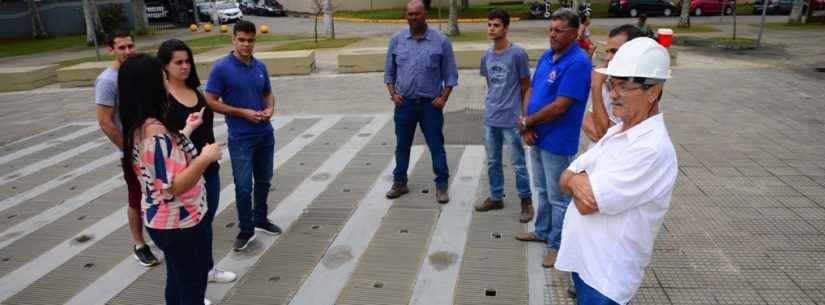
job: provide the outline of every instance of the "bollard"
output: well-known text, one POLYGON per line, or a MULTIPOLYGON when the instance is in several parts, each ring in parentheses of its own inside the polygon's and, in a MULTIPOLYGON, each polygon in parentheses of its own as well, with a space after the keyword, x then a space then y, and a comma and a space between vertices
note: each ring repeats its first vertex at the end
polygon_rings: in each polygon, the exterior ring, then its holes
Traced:
POLYGON ((192 24, 189 26, 189 30, 192 32, 197 32, 198 30, 198 25, 196 24, 192 24))
POLYGON ((261 25, 260 28, 260 32, 265 34, 269 32, 269 27, 266 25, 261 25))

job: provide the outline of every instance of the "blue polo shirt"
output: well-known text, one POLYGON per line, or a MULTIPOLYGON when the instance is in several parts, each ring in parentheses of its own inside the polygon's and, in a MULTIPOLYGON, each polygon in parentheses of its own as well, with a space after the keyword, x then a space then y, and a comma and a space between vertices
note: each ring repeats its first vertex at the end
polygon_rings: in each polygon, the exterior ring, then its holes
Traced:
POLYGON ((564 156, 572 156, 576 154, 578 148, 581 125, 589 94, 592 64, 586 53, 580 49, 579 45, 575 44, 557 60, 553 61, 554 50, 550 49, 545 52, 539 60, 533 78, 531 88, 532 92, 528 106, 528 114, 532 115, 553 102, 557 96, 571 97, 574 101, 566 112, 552 121, 534 126, 538 134, 537 146, 545 151, 564 156))
MULTIPOLYGON (((249 65, 242 62, 235 57, 233 51, 213 64, 206 87, 205 91, 218 96, 228 105, 235 107, 261 111, 267 107, 263 97, 264 93, 271 92, 271 86, 266 66, 260 61, 253 57, 249 65)), ((232 116, 226 116, 225 120, 228 127, 229 139, 241 136, 271 133, 273 129, 270 122, 252 123, 240 117, 232 116)))

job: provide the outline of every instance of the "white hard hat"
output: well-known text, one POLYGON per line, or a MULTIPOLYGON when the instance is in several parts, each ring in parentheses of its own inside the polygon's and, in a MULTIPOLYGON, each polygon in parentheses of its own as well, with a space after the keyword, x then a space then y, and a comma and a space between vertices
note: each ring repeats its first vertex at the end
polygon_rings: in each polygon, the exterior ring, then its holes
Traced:
POLYGON ((623 44, 618 50, 606 68, 596 69, 596 72, 615 77, 638 77, 648 79, 652 79, 665 80, 671 77, 669 52, 666 49, 653 39, 645 37, 640 37, 631 40, 623 44))

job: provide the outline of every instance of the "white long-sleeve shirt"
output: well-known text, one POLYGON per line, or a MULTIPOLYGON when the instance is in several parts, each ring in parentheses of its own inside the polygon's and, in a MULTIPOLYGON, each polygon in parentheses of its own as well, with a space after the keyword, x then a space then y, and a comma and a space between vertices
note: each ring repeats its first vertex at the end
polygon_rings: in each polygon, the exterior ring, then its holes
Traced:
POLYGON ((676 154, 661 113, 657 114, 622 133, 622 122, 610 128, 602 139, 592 148, 575 160, 567 169, 575 173, 587 172, 598 208, 598 212, 588 215, 581 215, 575 207, 567 210, 562 231, 561 245, 555 267, 561 271, 577 272, 583 281, 604 295, 620 304, 626 304, 631 300, 641 284, 647 266, 652 255, 654 243, 668 209, 678 170, 676 154))

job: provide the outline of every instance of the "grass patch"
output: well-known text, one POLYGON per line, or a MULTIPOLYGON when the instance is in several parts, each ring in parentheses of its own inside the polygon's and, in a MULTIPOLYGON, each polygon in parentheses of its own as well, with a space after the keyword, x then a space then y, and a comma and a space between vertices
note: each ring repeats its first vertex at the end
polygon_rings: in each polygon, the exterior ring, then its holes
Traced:
POLYGON ((0 57, 6 57, 15 56, 38 53, 59 49, 80 48, 85 48, 86 46, 85 35, 76 35, 72 36, 55 37, 44 39, 6 39, 0 40, 0 57))
POLYGON ((671 29, 676 33, 704 33, 719 32, 720 30, 714 26, 693 24, 689 27, 678 27, 675 25, 657 25, 649 24, 649 26, 654 32, 661 28, 667 28, 671 29))
MULTIPOLYGON (((765 22, 765 28, 771 30, 789 31, 796 30, 825 30, 825 23, 817 23, 795 24, 790 24, 786 22, 765 22)), ((750 23, 751 26, 759 27, 761 25, 758 23, 750 23)))
POLYGON ((451 42, 461 42, 482 41, 488 41, 487 32, 477 31, 463 31, 457 36, 448 36, 451 42))
POLYGON ((737 16, 746 15, 753 15, 754 11, 753 10, 753 4, 743 4, 737 3, 736 6, 736 12, 737 16))
POLYGON ((314 40, 305 40, 290 42, 267 50, 269 51, 282 51, 301 50, 312 49, 335 48, 339 48, 344 47, 361 40, 361 38, 341 38, 339 39, 328 39, 318 40, 317 44, 314 40))
MULTIPOLYGON (((217 34, 214 35, 187 40, 186 44, 195 50, 195 48, 212 47, 212 48, 217 47, 230 46, 232 42, 231 34, 217 34)), ((307 39, 307 37, 302 36, 286 35, 264 34, 258 34, 256 37, 256 43, 271 42, 276 42, 294 40, 307 39)))
MULTIPOLYGON (((486 18, 488 11, 494 8, 499 8, 507 11, 511 17, 516 17, 527 18, 529 14, 527 4, 503 4, 501 5, 472 5, 463 10, 459 14, 459 18, 486 18)), ((392 19, 396 20, 405 19, 405 9, 397 9, 366 10, 362 11, 346 11, 336 12, 336 17, 342 17, 366 19, 392 19)), ((439 17, 439 8, 433 7, 429 12, 429 18, 436 19, 439 17)), ((441 10, 441 17, 446 20, 449 16, 449 8, 444 6, 441 10)))

